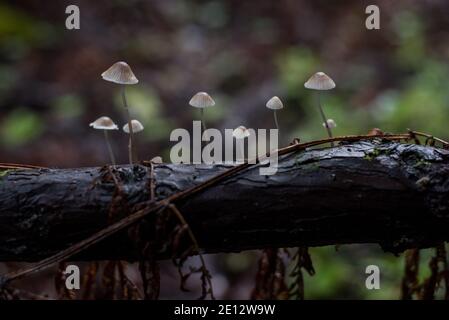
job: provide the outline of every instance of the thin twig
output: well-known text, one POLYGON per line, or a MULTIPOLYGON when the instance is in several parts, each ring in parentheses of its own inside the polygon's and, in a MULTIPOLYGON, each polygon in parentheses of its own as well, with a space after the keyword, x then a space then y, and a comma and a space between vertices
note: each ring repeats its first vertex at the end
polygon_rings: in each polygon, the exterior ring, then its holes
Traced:
POLYGON ((17 169, 47 169, 49 168, 38 166, 22 164, 6 163, 5 163, 0 163, 0 170, 17 169))
POLYGON ((412 133, 413 135, 425 137, 429 139, 432 139, 443 144, 443 146, 447 147, 449 146, 449 142, 446 141, 442 139, 435 137, 432 135, 426 133, 410 130, 409 129, 409 133, 412 133))

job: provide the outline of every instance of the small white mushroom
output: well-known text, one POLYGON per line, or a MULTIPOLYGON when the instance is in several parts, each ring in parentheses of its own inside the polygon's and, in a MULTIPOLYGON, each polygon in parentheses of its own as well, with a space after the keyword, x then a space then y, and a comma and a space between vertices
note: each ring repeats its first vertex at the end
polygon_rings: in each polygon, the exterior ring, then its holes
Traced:
MULTIPOLYGON (((130 123, 125 124, 123 127, 123 131, 128 134, 129 134, 130 138, 133 134, 140 132, 144 130, 144 128, 142 124, 137 120, 132 120, 130 121, 131 125, 131 130, 129 124, 130 123)), ((129 149, 129 153, 131 154, 133 153, 131 139, 130 140, 129 149)))
POLYGON ((205 92, 198 92, 190 99, 189 103, 192 107, 201 108, 205 108, 210 107, 215 105, 215 102, 209 94, 205 92))
MULTIPOLYGON (((328 119, 327 122, 327 126, 330 128, 336 128, 337 126, 336 122, 332 119, 328 119)), ((326 123, 322 122, 324 123, 322 123, 323 127, 326 127, 326 123)))
MULTIPOLYGON (((129 65, 126 62, 120 61, 114 64, 104 72, 101 75, 104 80, 118 84, 122 85, 122 98, 124 106, 127 116, 129 126, 131 122, 131 118, 126 98, 125 89, 126 85, 131 85, 136 84, 139 82, 129 65)), ((131 165, 133 162, 133 155, 132 147, 133 137, 133 130, 132 125, 129 138, 128 151, 129 161, 131 165)))
POLYGON ((309 80, 303 85, 308 89, 317 90, 321 91, 322 90, 330 90, 336 87, 335 83, 328 75, 323 72, 318 72, 309 78, 309 80))
POLYGON ((201 113, 201 121, 204 132, 206 129, 206 125, 204 119, 204 109, 210 107, 215 106, 215 102, 209 94, 205 92, 198 92, 190 99, 189 104, 191 106, 197 108, 199 108, 201 113))
POLYGON ((237 139, 243 139, 249 136, 250 135, 249 131, 246 127, 242 126, 240 126, 233 130, 233 137, 237 139))
POLYGON ((123 126, 123 131, 129 135, 132 129, 132 132, 137 133, 143 131, 144 129, 143 125, 137 120, 131 120, 131 130, 129 129, 129 125, 128 123, 123 126))
POLYGON ((275 124, 277 129, 279 130, 277 115, 276 111, 284 108, 282 101, 277 96, 273 96, 266 104, 266 107, 269 109, 273 110, 275 124))
POLYGON ((155 157, 150 160, 152 162, 150 163, 157 164, 162 164, 163 162, 162 157, 158 156, 155 157))
POLYGON ((118 130, 118 126, 114 123, 112 119, 106 116, 102 116, 90 124, 89 126, 95 129, 108 130, 118 130))
MULTIPOLYGON (((318 72, 311 76, 308 80, 304 85, 306 89, 317 90, 318 92, 318 104, 320 113, 324 124, 328 134, 329 138, 332 138, 332 132, 327 122, 327 118, 324 113, 323 109, 321 105, 320 94, 321 91, 330 90, 336 87, 335 82, 327 75, 323 72, 318 72)), ((331 146, 335 146, 333 142, 331 142, 331 146)))
POLYGON ((115 166, 116 163, 114 154, 108 136, 108 131, 111 130, 118 130, 118 126, 114 123, 112 119, 106 116, 102 116, 90 124, 89 126, 97 130, 103 130, 105 139, 109 154, 111 162, 115 166))
POLYGON ((139 82, 129 65, 126 62, 120 61, 114 64, 109 68, 101 74, 101 75, 104 80, 119 84, 125 85, 129 85, 136 84, 139 82))
MULTIPOLYGON (((233 137, 237 140, 241 140, 246 138, 250 136, 250 132, 249 131, 246 127, 242 126, 240 126, 233 130, 233 137)), ((240 145, 240 151, 242 155, 243 160, 244 158, 245 153, 244 150, 244 145, 243 141, 239 143, 240 145)))

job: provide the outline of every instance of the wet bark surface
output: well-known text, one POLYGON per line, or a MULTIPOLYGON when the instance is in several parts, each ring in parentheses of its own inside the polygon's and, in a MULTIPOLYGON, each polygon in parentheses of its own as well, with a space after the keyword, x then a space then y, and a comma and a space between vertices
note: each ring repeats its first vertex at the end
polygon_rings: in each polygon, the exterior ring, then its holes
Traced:
MULTIPOLYGON (((254 166, 178 203, 178 207, 192 228, 204 252, 234 252, 250 249, 271 247, 316 246, 352 243, 378 243, 387 251, 400 252, 407 248, 432 246, 449 238, 449 151, 432 147, 378 141, 341 144, 337 147, 301 151, 281 157, 277 174, 270 176, 259 175, 259 166, 254 166)), ((116 167, 121 193, 104 168, 18 170, 3 172, 0 178, 0 261, 36 261, 55 253, 107 226, 113 220, 131 213, 135 205, 148 200, 150 196, 150 168, 141 165, 116 167)), ((155 194, 158 200, 205 181, 230 167, 223 165, 186 165, 160 164, 154 166, 155 194)), ((101 259, 136 259, 135 247, 126 232, 122 232, 93 247, 76 258, 80 260, 101 259)))

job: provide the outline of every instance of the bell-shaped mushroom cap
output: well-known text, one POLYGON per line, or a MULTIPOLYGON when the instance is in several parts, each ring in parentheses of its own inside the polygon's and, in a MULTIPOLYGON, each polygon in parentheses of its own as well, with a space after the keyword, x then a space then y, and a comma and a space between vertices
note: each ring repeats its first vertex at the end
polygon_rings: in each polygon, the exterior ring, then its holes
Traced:
POLYGON ((215 102, 210 95, 205 92, 198 92, 193 96, 189 102, 190 105, 197 108, 203 108, 210 107, 215 105, 215 102))
MULTIPOLYGON (((328 119, 327 122, 328 127, 331 128, 336 128, 337 126, 336 122, 332 119, 328 119)), ((326 127, 326 124, 325 123, 321 124, 324 126, 322 127, 326 127)))
POLYGON ((89 126, 95 129, 108 130, 118 130, 118 126, 114 123, 112 119, 106 116, 102 116, 90 124, 89 126))
POLYGON ((304 85, 306 89, 321 90, 328 90, 332 89, 336 87, 335 82, 327 75, 323 72, 317 72, 311 77, 309 79, 304 85))
POLYGON ((162 157, 158 156, 157 156, 153 158, 152 157, 151 162, 154 164, 162 164, 163 162, 162 157))
POLYGON ((120 61, 114 64, 101 75, 104 80, 112 82, 119 84, 134 84, 138 83, 138 80, 131 69, 129 65, 125 62, 120 61))
POLYGON ((243 139, 249 136, 250 135, 249 131, 246 127, 242 126, 240 126, 235 129, 234 129, 233 133, 233 137, 235 137, 237 139, 243 139))
POLYGON ((266 107, 270 109, 275 110, 283 109, 283 107, 284 107, 282 102, 277 96, 273 96, 266 104, 266 107))
MULTIPOLYGON (((137 133, 143 131, 144 129, 143 125, 137 120, 131 120, 131 122, 133 133, 137 133)), ((123 126, 123 130, 124 132, 130 134, 129 127, 128 123, 123 126)))

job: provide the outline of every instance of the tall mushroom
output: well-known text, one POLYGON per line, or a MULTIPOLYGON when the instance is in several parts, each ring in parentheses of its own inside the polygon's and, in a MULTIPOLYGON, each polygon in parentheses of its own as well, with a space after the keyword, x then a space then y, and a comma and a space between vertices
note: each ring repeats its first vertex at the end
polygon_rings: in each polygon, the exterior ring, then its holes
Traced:
POLYGON ((118 130, 118 126, 114 123, 112 119, 106 116, 102 116, 90 124, 89 126, 97 130, 103 130, 106 143, 111 161, 113 166, 117 165, 116 164, 116 163, 113 151, 108 136, 108 131, 111 130, 118 130))
POLYGON ((101 75, 104 80, 112 82, 118 84, 122 86, 122 98, 125 110, 127 115, 127 119, 130 130, 128 149, 129 160, 130 164, 133 164, 133 150, 132 146, 133 142, 133 129, 131 123, 131 118, 128 105, 127 103, 125 89, 126 85, 130 85, 137 84, 138 80, 134 74, 130 67, 126 62, 121 61, 114 64, 101 75))
POLYGON ((144 126, 137 120, 131 120, 131 121, 123 126, 123 131, 131 136, 132 133, 136 133, 140 132, 144 130, 144 126), (130 125, 131 123, 131 127, 130 125))
MULTIPOLYGON (((249 137, 250 133, 248 129, 247 128, 243 126, 240 126, 233 130, 233 137, 237 140, 241 140, 246 138, 249 137)), ((245 159, 244 152, 244 145, 242 140, 240 143, 240 151, 242 155, 243 160, 245 159)))
MULTIPOLYGON (((308 80, 304 85, 307 89, 318 90, 318 104, 320 113, 324 124, 328 134, 329 138, 332 138, 332 132, 330 127, 328 123, 321 104, 320 93, 325 90, 330 90, 336 87, 335 82, 327 75, 323 72, 318 72, 311 76, 308 80)), ((333 142, 331 142, 331 146, 335 146, 333 142)))
POLYGON ((215 105, 215 102, 210 95, 205 92, 198 92, 190 99, 189 104, 191 106, 197 108, 199 108, 201 112, 201 121, 204 132, 207 128, 204 120, 204 109, 215 105))
POLYGON ((282 102, 277 96, 273 96, 271 99, 270 98, 266 104, 266 106, 267 108, 273 110, 274 117, 274 121, 277 129, 279 130, 279 126, 277 116, 277 110, 283 109, 284 107, 282 102))

